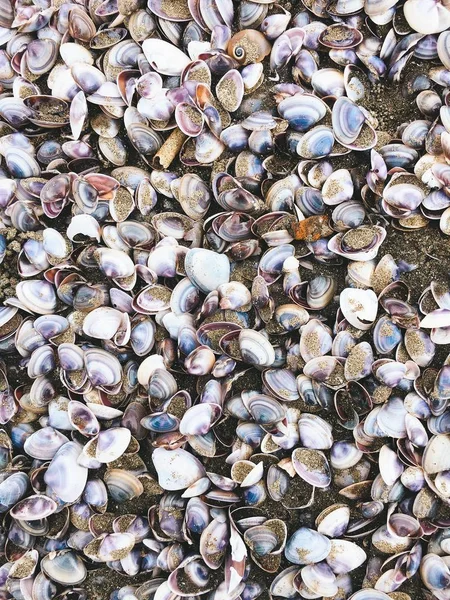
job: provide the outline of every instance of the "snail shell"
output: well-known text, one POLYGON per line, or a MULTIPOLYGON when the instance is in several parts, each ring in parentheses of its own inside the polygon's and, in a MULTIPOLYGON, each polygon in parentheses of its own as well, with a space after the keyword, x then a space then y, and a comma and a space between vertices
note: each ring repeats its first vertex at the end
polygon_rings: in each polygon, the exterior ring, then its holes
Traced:
POLYGON ((247 65, 251 63, 257 63, 262 61, 271 51, 271 45, 262 33, 256 30, 251 29, 247 29, 239 32, 231 38, 228 44, 228 54, 232 57, 241 65, 247 65))

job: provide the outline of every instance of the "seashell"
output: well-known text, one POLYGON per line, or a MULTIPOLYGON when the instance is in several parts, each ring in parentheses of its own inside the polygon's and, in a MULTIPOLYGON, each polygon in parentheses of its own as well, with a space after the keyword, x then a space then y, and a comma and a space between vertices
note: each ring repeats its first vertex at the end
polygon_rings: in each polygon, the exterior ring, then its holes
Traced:
POLYGON ((56 307, 56 295, 52 285, 46 281, 34 280, 26 280, 28 281, 19 282, 16 288, 17 297, 22 304, 31 312, 43 315, 53 313, 56 307))
POLYGON ((347 147, 352 147, 352 145, 358 137, 361 131, 363 125, 366 120, 366 117, 360 107, 347 97, 339 97, 334 104, 332 112, 332 117, 333 131, 336 138, 341 144, 347 147))
POLYGON ((388 354, 394 350, 402 340, 401 329, 388 317, 384 314, 377 322, 374 329, 374 342, 377 352, 381 354, 388 354))
POLYGON ((187 410, 180 422, 179 427, 180 432, 184 435, 205 435, 220 416, 222 412, 220 406, 213 404, 203 403, 191 407, 187 410))
POLYGON ((319 34, 319 42, 323 45, 330 48, 351 48, 358 45, 363 41, 363 37, 359 31, 347 25, 337 23, 328 27, 319 34))
POLYGON ((28 437, 25 442, 24 447, 25 452, 29 455, 40 460, 51 460, 62 445, 69 441, 67 437, 52 427, 43 427, 43 428, 35 432, 28 437))
POLYGON ((363 549, 358 546, 354 543, 346 540, 331 540, 331 548, 329 553, 325 560, 329 566, 336 575, 346 573, 355 569, 362 565, 366 561, 367 556, 363 549))
POLYGON ((329 385, 340 387, 343 385, 343 368, 340 360, 334 357, 327 356, 325 357, 319 357, 311 359, 304 367, 304 374, 318 382, 325 382, 329 385))
POLYGON ((294 468, 298 475, 308 483, 316 487, 324 488, 328 487, 331 481, 331 474, 327 460, 324 454, 318 450, 303 448, 296 448, 292 455, 292 461, 294 468))
POLYGON ((404 469, 403 465, 397 457, 396 453, 386 445, 380 449, 379 460, 380 474, 384 482, 389 486, 393 485, 401 475, 404 469))
POLYGON ((54 582, 64 585, 76 585, 82 583, 86 577, 87 571, 83 561, 71 550, 64 550, 53 555, 51 554, 45 556, 41 562, 41 567, 44 573, 54 582))
POLYGON ((121 312, 115 309, 107 307, 99 307, 87 314, 83 322, 83 331, 87 336, 99 339, 112 339, 117 332, 121 324, 123 316, 121 312))
POLYGON ((217 84, 216 89, 216 94, 224 109, 229 112, 233 112, 237 110, 241 104, 244 94, 244 82, 240 73, 235 69, 231 69, 224 74, 217 84))
POLYGON ((185 267, 187 275, 194 285, 204 292, 208 293, 218 288, 221 284, 228 283, 229 279, 230 269, 229 262, 226 256, 216 254, 209 250, 195 248, 188 251, 185 257, 185 267))
POLYGON ((406 435, 405 419, 406 413, 402 400, 397 397, 391 397, 382 407, 377 415, 377 423, 382 430, 393 437, 400 438, 406 435))
POLYGON ((353 467, 360 461, 363 455, 361 451, 352 443, 345 441, 336 441, 332 446, 330 454, 330 460, 331 466, 335 469, 344 469, 353 467))
POLYGON ((319 595, 333 595, 337 593, 338 587, 335 576, 331 569, 323 562, 313 565, 308 565, 303 568, 301 572, 301 577, 304 584, 311 593, 319 595))
POLYGON ((57 503, 50 498, 42 494, 38 495, 33 495, 21 500, 11 508, 11 513, 13 517, 19 520, 32 521, 44 519, 57 511, 57 503))
POLYGON ((349 381, 357 381, 367 376, 371 373, 372 367, 374 360, 372 348, 367 342, 362 342, 357 344, 350 350, 345 363, 344 370, 345 378, 349 381))
POLYGON ((321 450, 330 449, 333 444, 332 428, 330 426, 326 421, 316 415, 304 413, 300 417, 298 424, 300 439, 300 441, 305 448, 321 450))
POLYGON ((317 563, 325 559, 331 551, 331 542, 328 538, 314 530, 304 527, 298 528, 287 541, 284 553, 288 561, 296 565, 311 564, 317 563))
POLYGON ((144 491, 143 485, 140 479, 134 475, 122 469, 117 469, 113 468, 107 470, 104 477, 104 481, 112 498, 117 502, 120 503, 132 500, 132 499, 140 496, 144 491))
POLYGON ((283 420, 285 416, 285 411, 283 406, 276 400, 263 394, 255 394, 243 401, 252 418, 260 425, 267 427, 275 426, 278 422, 283 420))
POLYGON ((114 279, 128 277, 134 273, 134 265, 129 256, 122 251, 109 248, 102 248, 97 249, 94 254, 100 268, 105 275, 114 279))
MULTIPOLYGON (((17 504, 25 495, 29 487, 29 480, 26 474, 19 472, 17 473, 13 473, 0 483, 0 503, 6 507, 11 507, 17 504)), ((27 504, 22 507, 26 509, 27 504)), ((28 498, 24 499, 27 502, 28 498)))
POLYGON ((326 68, 316 71, 311 78, 311 84, 315 92, 321 96, 334 96, 339 97, 345 95, 344 76, 342 72, 336 69, 330 68, 326 68))
POLYGON ((361 590, 360 590, 350 596, 353 600, 367 600, 370 598, 374 600, 387 600, 390 596, 382 591, 370 588, 366 588, 361 590))
POLYGON ((345 257, 351 260, 364 261, 371 260, 377 256, 379 248, 386 236, 386 231, 380 227, 376 226, 362 226, 343 233, 339 233, 328 241, 328 248, 334 253, 345 257))
POLYGON ((382 552, 389 553, 390 555, 392 549, 396 547, 401 551, 407 550, 412 546, 413 540, 407 537, 401 537, 394 535, 394 536, 390 534, 386 526, 383 526, 376 530, 372 537, 372 543, 382 552))
POLYGON ((212 350, 206 346, 198 346, 187 356, 184 364, 188 373, 195 375, 205 375, 211 372, 214 366, 215 360, 215 356, 212 350))
POLYGON ((154 38, 144 40, 142 47, 144 53, 150 64, 158 73, 171 76, 181 75, 182 71, 190 62, 189 58, 180 50, 168 42, 154 38))
POLYGON ((96 348, 89 348, 84 355, 86 371, 93 386, 114 386, 120 382, 122 375, 122 368, 117 358, 111 354, 104 350, 96 348))
POLYGON ((101 430, 93 442, 95 443, 95 459, 102 463, 108 463, 116 460, 126 451, 131 439, 131 433, 127 428, 118 427, 103 431, 101 430))
POLYGON ((170 451, 163 448, 156 448, 153 453, 153 463, 158 474, 159 483, 163 489, 170 490, 178 490, 185 489, 200 479, 205 476, 205 471, 199 460, 184 450, 180 449, 170 451))
POLYGON ((419 366, 424 367, 428 366, 433 359, 435 351, 435 346, 426 333, 420 330, 409 329, 405 332, 405 336, 404 340, 406 349, 411 357, 419 366))
POLYGON ((329 155, 333 149, 334 139, 333 131, 328 127, 319 125, 306 133, 304 135, 298 143, 296 147, 296 151, 302 158, 309 159, 315 159, 322 158, 329 155))
POLYGON ((376 296, 372 290, 362 290, 350 288, 346 288, 341 292, 340 299, 340 306, 344 316, 350 324, 359 329, 364 330, 368 330, 376 318, 378 303, 376 296))
POLYGON ((331 350, 332 340, 330 333, 322 323, 316 319, 311 319, 302 329, 300 339, 300 353, 303 359, 307 362, 312 359, 326 354, 331 350))
POLYGON ((448 449, 450 438, 444 434, 440 434, 432 437, 426 447, 424 452, 422 465, 424 470, 428 475, 432 475, 444 471, 448 470, 447 466, 448 460, 445 454, 441 454, 448 449))
POLYGON ((408 0, 404 7, 404 15, 410 27, 414 30, 425 35, 441 32, 448 28, 450 21, 446 8, 441 2, 436 4, 427 1, 419 5, 418 0, 408 0), (426 24, 423 20, 424 13, 428 18, 426 24))
POLYGON ((305 309, 295 304, 284 304, 279 306, 275 309, 274 316, 276 320, 282 327, 288 331, 291 331, 299 329, 308 322, 309 315, 305 309))
POLYGON ((87 480, 88 472, 87 468, 78 464, 78 458, 81 453, 81 448, 74 442, 67 442, 58 449, 51 462, 44 476, 45 482, 57 497, 64 502, 75 502, 81 495, 83 491, 87 480))
POLYGON ((254 29, 244 29, 232 37, 228 43, 227 52, 232 57, 241 65, 247 65, 251 63, 257 63, 262 61, 271 51, 271 46, 270 44, 262 33, 254 29))
POLYGON ((350 512, 348 506, 344 504, 336 504, 328 507, 319 514, 316 520, 317 531, 322 534, 331 537, 339 537, 345 533, 350 519, 350 512))
POLYGON ((263 367, 269 367, 275 362, 275 352, 268 339, 258 332, 250 329, 246 330, 242 330, 239 334, 239 348, 244 362, 253 365, 263 367))
POLYGON ((285 119, 289 122, 290 127, 296 131, 305 132, 309 130, 327 115, 327 105, 318 97, 306 94, 296 94, 281 101, 278 105, 278 111, 281 117, 285 119))

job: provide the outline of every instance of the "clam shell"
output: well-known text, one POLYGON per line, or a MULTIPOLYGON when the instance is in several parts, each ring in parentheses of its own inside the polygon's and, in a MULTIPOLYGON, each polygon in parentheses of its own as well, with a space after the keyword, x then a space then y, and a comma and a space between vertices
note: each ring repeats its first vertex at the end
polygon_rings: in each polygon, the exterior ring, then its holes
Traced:
POLYGON ((226 256, 217 254, 209 250, 195 248, 188 251, 185 258, 185 267, 186 273, 192 283, 205 293, 208 293, 218 288, 221 284, 228 283, 230 275, 230 265, 226 256))
POLYGON ((172 451, 161 448, 156 448, 153 453, 152 457, 153 463, 158 474, 159 483, 163 489, 170 490, 179 490, 186 489, 200 479, 205 476, 205 471, 200 461, 191 454, 181 448, 172 451))
POLYGON ((69 441, 67 437, 57 430, 52 427, 44 427, 37 431, 27 438, 24 445, 24 450, 28 455, 41 460, 51 460, 62 445, 69 441))
POLYGON ((66 550, 56 553, 55 555, 51 554, 45 556, 41 562, 41 567, 44 573, 54 582, 64 585, 76 585, 82 583, 86 577, 87 571, 83 561, 72 550, 66 550))
POLYGON ((364 331, 370 329, 376 318, 378 307, 378 301, 375 293, 371 290, 363 290, 351 288, 346 288, 341 292, 340 299, 340 306, 344 316, 350 324, 359 329, 364 331))
POLYGON ((87 336, 102 340, 112 339, 117 332, 121 324, 123 316, 121 312, 113 308, 107 307, 99 307, 88 313, 83 322, 83 331, 87 336))
POLYGON ((56 502, 50 498, 42 494, 40 495, 33 495, 21 500, 11 508, 10 512, 13 517, 19 520, 32 521, 44 519, 57 511, 58 506, 56 502))
POLYGON ((256 331, 248 329, 249 330, 242 330, 239 334, 239 346, 243 361, 249 364, 261 367, 269 367, 275 362, 275 352, 273 347, 267 338, 260 333, 256 331))
POLYGON ((85 487, 88 475, 88 469, 77 462, 82 450, 80 446, 74 442, 68 442, 59 448, 52 460, 44 476, 45 482, 57 497, 64 502, 75 502, 81 495, 85 487))
POLYGON ((296 565, 300 565, 317 563, 326 558, 330 552, 331 548, 331 542, 328 538, 314 530, 304 527, 302 527, 294 532, 287 542, 284 553, 288 561, 296 565))
POLYGON ((325 456, 321 451, 304 448, 296 448, 292 455, 292 460, 294 468, 299 476, 312 486, 323 488, 328 487, 331 481, 331 474, 328 462, 325 456))
POLYGON ((96 447, 95 452, 95 459, 102 463, 108 463, 117 460, 126 450, 131 440, 131 433, 129 429, 122 427, 116 427, 100 432, 96 438, 94 439, 96 447))

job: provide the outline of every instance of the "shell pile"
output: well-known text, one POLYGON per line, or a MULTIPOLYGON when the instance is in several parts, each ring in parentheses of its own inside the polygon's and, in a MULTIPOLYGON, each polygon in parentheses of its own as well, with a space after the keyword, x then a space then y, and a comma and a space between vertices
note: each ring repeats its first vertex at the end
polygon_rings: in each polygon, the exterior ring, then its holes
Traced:
POLYGON ((407 281, 415 266, 383 249, 393 234, 406 239, 416 230, 428 231, 449 248, 450 236, 450 0, 308 0, 276 4, 263 0, 0 0, 0 507, 0 600, 293 600, 322 598, 340 600, 450 600, 450 307, 450 282, 430 278, 422 290, 411 290, 407 281), (404 104, 414 118, 394 122, 404 104), (381 101, 390 95, 396 108, 390 116, 381 101))

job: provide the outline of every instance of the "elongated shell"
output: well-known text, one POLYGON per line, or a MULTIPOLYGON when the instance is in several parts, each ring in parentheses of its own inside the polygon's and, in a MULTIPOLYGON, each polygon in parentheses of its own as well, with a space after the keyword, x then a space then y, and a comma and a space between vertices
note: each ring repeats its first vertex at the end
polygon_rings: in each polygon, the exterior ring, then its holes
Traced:
POLYGON ((160 74, 172 76, 179 76, 187 65, 189 64, 190 60, 184 53, 175 46, 163 40, 155 38, 150 38, 143 41, 142 48, 144 53, 151 66, 160 74))

